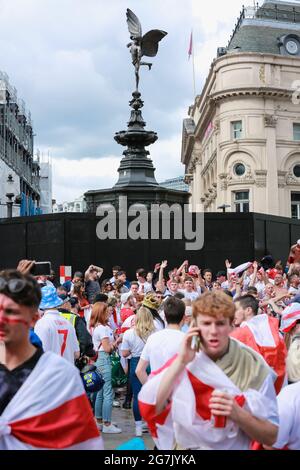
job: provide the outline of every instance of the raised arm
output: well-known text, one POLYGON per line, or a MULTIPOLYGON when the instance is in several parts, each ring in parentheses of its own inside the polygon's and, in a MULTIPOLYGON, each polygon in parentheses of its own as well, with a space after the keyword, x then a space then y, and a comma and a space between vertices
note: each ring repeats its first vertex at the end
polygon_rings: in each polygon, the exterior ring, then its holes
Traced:
POLYGON ((253 273, 251 277, 251 280, 249 284, 249 287, 253 287, 254 286, 256 281, 258 268, 258 264, 257 261, 254 261, 253 264, 254 269, 253 273))
POLYGON ((103 273, 103 269, 104 268, 100 267, 94 265, 93 267, 96 271, 97 269, 97 275, 99 279, 102 275, 103 273))
POLYGON ((90 272, 93 267, 93 265, 90 265, 86 271, 85 272, 84 276, 84 280, 86 283, 89 279, 90 272))
POLYGON ((230 281, 230 276, 229 269, 231 268, 232 264, 227 258, 225 261, 226 270, 227 274, 227 280, 230 281))
POLYGON ((163 260, 165 261, 162 261, 160 266, 159 273, 159 277, 158 281, 156 285, 157 286, 159 290, 163 291, 164 289, 163 281, 164 277, 164 270, 167 266, 167 260, 163 260))
POLYGON ((177 269, 176 274, 177 276, 181 274, 185 269, 188 265, 188 260, 185 260, 179 268, 177 269))

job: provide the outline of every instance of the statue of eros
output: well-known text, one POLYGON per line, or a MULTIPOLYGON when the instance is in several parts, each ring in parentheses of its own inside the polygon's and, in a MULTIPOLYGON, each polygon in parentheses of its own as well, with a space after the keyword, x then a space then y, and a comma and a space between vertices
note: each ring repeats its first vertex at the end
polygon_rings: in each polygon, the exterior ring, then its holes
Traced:
POLYGON ((127 18, 127 22, 130 35, 131 42, 126 47, 130 47, 130 51, 132 58, 132 62, 134 66, 135 70, 136 84, 136 89, 138 92, 139 78, 139 72, 140 66, 147 66, 151 69, 152 64, 147 62, 142 62, 141 60, 143 56, 152 57, 156 57, 158 50, 158 44, 160 40, 164 38, 167 34, 167 32, 160 30, 151 30, 142 37, 142 29, 141 24, 139 20, 135 14, 128 8, 126 14, 127 18))

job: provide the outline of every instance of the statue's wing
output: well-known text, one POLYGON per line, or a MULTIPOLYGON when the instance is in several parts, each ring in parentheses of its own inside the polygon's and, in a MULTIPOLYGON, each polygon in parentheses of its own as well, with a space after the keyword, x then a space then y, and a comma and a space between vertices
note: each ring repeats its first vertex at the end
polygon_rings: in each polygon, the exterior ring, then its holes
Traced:
POLYGON ((158 44, 167 34, 167 32, 160 30, 151 30, 144 35, 142 39, 142 43, 141 47, 142 51, 142 55, 148 56, 149 57, 155 57, 158 51, 158 44))
POLYGON ((142 29, 141 24, 139 20, 135 14, 129 9, 128 8, 126 14, 127 18, 127 22, 130 35, 135 38, 141 38, 142 36, 142 29))

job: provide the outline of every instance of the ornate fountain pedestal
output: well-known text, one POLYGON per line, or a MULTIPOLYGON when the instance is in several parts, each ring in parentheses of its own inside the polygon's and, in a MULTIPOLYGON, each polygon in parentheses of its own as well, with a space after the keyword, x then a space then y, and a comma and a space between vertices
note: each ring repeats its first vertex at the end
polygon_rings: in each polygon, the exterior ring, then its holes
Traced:
POLYGON ((100 204, 111 204, 118 209, 120 196, 126 196, 128 206, 137 203, 142 203, 148 207, 154 203, 158 204, 165 203, 171 205, 175 203, 183 204, 188 203, 189 193, 181 191, 171 190, 161 187, 157 182, 155 178, 155 170, 152 160, 147 156, 150 154, 146 147, 154 143, 158 138, 157 133, 152 131, 148 131, 144 129, 146 125, 142 115, 141 109, 143 104, 139 90, 132 93, 133 99, 130 101, 131 113, 127 129, 116 133, 114 138, 118 144, 127 147, 123 153, 124 157, 122 159, 118 170, 119 178, 115 186, 109 189, 97 190, 89 191, 85 193, 88 212, 96 212, 97 208, 100 204))

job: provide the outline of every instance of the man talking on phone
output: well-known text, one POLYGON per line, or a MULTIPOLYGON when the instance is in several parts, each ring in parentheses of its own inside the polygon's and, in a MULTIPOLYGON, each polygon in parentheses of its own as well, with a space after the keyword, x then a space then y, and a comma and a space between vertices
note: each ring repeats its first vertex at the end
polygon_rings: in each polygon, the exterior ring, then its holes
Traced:
POLYGON ((232 327, 235 309, 233 301, 221 291, 204 293, 193 305, 193 315, 194 325, 185 336, 178 354, 169 361, 159 371, 154 371, 142 389, 139 396, 139 405, 142 416, 147 422, 158 449, 180 449, 245 450, 250 449, 251 442, 255 441, 271 446, 276 440, 278 429, 278 413, 272 372, 261 356, 246 346, 229 337, 232 327))

